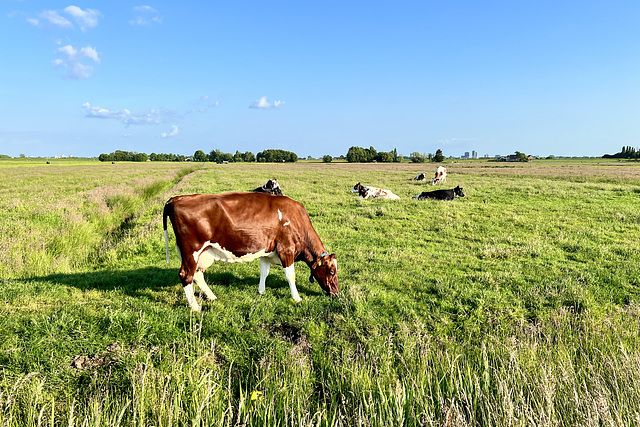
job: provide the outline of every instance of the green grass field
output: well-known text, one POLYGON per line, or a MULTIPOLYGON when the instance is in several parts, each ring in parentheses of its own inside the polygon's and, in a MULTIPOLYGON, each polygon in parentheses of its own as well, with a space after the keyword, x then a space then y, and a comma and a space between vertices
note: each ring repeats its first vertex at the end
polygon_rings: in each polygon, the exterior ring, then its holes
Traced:
POLYGON ((639 425, 640 417, 640 165, 634 162, 557 160, 515 164, 474 161, 448 163, 449 181, 439 188, 463 187, 467 197, 450 202, 412 200, 412 196, 434 187, 411 179, 420 172, 432 175, 435 165, 318 163, 276 164, 214 164, 58 162, 50 165, 13 161, 0 163, 0 425, 137 426, 203 425, 360 426, 551 426, 639 425), (257 295, 259 264, 214 265, 204 274, 218 300, 203 302, 203 313, 190 313, 178 278, 179 262, 170 231, 171 265, 166 264, 161 215, 164 202, 174 195, 249 190, 276 176, 285 194, 304 204, 323 243, 339 260, 340 296, 331 299, 309 280, 305 263, 296 264, 301 303, 293 303, 282 269, 272 268, 265 295, 257 295), (357 182, 389 189, 403 198, 399 201, 363 200, 348 191, 357 182))

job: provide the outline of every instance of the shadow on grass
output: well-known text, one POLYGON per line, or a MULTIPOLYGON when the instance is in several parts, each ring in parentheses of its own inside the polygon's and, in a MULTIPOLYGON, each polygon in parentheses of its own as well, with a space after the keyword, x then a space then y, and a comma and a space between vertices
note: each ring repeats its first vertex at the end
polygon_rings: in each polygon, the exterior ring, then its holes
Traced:
MULTIPOLYGON (((31 278, 29 281, 53 283, 77 288, 83 290, 93 290, 106 291, 119 290, 125 295, 135 297, 148 297, 147 290, 160 290, 171 288, 182 291, 182 287, 180 281, 177 268, 168 268, 148 267, 139 269, 127 270, 103 270, 85 273, 63 274, 55 274, 31 278)), ((212 267, 205 275, 205 279, 210 286, 222 286, 239 291, 257 292, 259 279, 259 271, 255 276, 241 277, 229 272, 217 272, 212 267)), ((273 289, 290 288, 282 272, 273 269, 267 280, 267 289, 273 289)), ((298 280, 297 287, 300 292, 309 296, 323 295, 319 288, 313 289, 315 285, 304 283, 298 280)))

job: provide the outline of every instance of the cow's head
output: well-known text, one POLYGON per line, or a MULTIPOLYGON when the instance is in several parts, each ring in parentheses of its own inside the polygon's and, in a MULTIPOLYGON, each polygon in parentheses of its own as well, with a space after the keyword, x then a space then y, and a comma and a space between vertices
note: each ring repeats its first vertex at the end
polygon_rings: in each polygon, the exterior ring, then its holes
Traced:
POLYGON ((366 198, 368 193, 369 189, 368 187, 364 186, 361 185, 359 189, 359 196, 363 198, 366 198))
POLYGON ((315 278, 322 289, 330 296, 335 296, 339 293, 338 276, 338 267, 336 254, 329 255, 326 251, 317 258, 311 266, 311 273, 310 280, 313 284, 314 278, 315 278))
POLYGON ((269 193, 279 195, 283 195, 279 184, 278 184, 276 179, 270 179, 265 183, 266 184, 262 187, 269 192, 269 193))
POLYGON ((459 186, 458 186, 453 189, 454 191, 454 195, 458 197, 465 197, 465 196, 462 190, 464 190, 459 186))
POLYGON ((351 190, 352 193, 359 193, 360 189, 362 186, 360 182, 354 185, 354 186, 351 190))

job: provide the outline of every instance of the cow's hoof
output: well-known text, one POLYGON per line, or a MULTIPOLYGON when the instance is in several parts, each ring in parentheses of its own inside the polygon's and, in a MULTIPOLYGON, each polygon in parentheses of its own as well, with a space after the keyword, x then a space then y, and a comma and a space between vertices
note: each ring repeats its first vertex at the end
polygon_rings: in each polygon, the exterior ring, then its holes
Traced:
POLYGON ((194 307, 191 307, 191 311, 197 313, 201 312, 201 308, 198 306, 194 307))
POLYGON ((265 291, 264 290, 262 291, 258 290, 258 294, 260 295, 264 295, 265 291))
POLYGON ((209 295, 205 295, 205 296, 208 301, 213 301, 217 299, 217 297, 213 294, 209 295))
POLYGON ((298 298, 293 298, 293 299, 296 303, 300 303, 302 300, 302 298, 300 297, 296 297, 298 298))

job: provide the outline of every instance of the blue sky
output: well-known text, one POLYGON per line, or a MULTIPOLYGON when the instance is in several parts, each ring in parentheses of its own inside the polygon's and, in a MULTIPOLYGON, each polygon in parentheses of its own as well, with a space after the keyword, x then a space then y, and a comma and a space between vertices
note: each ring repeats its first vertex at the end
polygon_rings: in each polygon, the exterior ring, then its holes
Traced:
POLYGON ((636 0, 578 1, 428 1, 287 1, 169 2, 0 0, 0 154, 36 156, 70 155, 93 156, 118 150, 192 155, 196 150, 251 151, 278 148, 296 152, 300 157, 345 154, 352 145, 387 151, 432 153, 441 148, 445 155, 459 156, 474 149, 481 155, 511 154, 516 150, 535 155, 598 156, 619 151, 623 145, 640 146, 640 2, 636 0))

